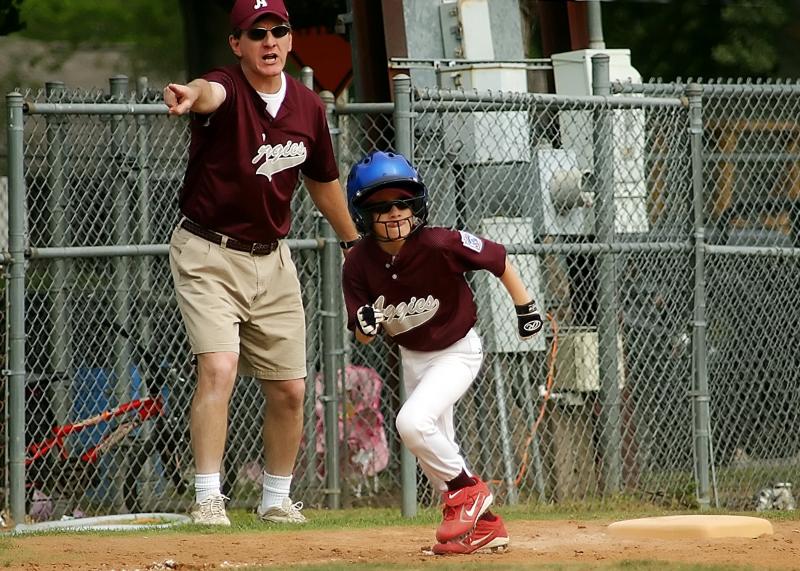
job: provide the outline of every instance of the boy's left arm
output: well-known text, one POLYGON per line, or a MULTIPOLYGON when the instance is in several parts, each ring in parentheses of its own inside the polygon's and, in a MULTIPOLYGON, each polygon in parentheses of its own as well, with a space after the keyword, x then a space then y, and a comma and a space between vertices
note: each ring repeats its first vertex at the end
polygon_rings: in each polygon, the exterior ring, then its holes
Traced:
POLYGON ((522 339, 529 339, 538 333, 543 328, 543 321, 539 313, 534 300, 514 268, 506 256, 504 273, 499 278, 502 283, 510 295, 515 306, 518 324, 518 333, 522 339))

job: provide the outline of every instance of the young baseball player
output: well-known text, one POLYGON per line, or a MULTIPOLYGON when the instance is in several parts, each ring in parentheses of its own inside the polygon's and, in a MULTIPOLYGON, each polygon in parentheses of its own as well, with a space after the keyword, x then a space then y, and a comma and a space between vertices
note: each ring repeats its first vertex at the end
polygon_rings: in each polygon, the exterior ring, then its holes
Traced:
POLYGON ((510 542, 502 518, 488 510, 494 498, 488 486, 468 468, 454 436, 453 406, 464 395, 476 377, 483 359, 481 341, 473 328, 477 320, 477 309, 464 273, 485 268, 498 277, 515 303, 519 334, 527 340, 541 330, 543 322, 530 295, 514 268, 509 263, 504 246, 464 231, 426 226, 428 193, 416 170, 402 154, 374 150, 351 168, 347 183, 348 204, 355 224, 364 237, 347 255, 342 274, 349 326, 359 341, 369 344, 382 329, 399 345, 407 398, 396 418, 397 430, 404 444, 417 458, 425 474, 443 494, 443 520, 436 531, 435 554, 467 554, 483 549, 504 548, 510 542))

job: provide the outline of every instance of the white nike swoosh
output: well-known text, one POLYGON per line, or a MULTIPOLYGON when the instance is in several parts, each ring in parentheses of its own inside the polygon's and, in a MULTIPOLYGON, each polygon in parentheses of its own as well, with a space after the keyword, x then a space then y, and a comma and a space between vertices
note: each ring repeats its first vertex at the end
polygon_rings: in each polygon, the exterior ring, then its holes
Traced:
POLYGON ((448 494, 448 496, 450 499, 454 498, 463 491, 463 488, 448 494))
POLYGON ((477 501, 475 501, 472 506, 471 509, 465 509, 465 513, 468 517, 472 518, 477 508, 477 501))

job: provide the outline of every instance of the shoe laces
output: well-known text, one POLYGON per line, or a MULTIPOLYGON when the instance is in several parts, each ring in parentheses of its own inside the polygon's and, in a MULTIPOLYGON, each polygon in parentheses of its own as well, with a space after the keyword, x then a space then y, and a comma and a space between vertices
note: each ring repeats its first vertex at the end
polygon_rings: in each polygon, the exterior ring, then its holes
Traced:
POLYGON ((295 515, 301 515, 299 511, 303 509, 304 505, 302 501, 299 501, 292 504, 290 499, 287 503, 288 505, 286 509, 290 514, 295 515))
POLYGON ((222 494, 216 494, 206 498, 199 503, 201 510, 206 511, 215 516, 221 516, 226 515, 225 510, 225 501, 231 499, 222 494))

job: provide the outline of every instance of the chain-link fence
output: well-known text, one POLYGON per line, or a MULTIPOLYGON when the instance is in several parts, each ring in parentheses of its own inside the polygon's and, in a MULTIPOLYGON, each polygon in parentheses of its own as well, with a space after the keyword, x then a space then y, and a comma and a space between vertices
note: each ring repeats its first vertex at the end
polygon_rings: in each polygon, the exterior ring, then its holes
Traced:
MULTIPOLYGON (((590 98, 412 89, 405 78, 396 78, 394 103, 333 105, 330 120, 342 172, 372 148, 393 148, 413 158, 431 192, 431 223, 465 229, 506 244, 513 262, 549 319, 545 333, 527 344, 516 339, 513 306, 496 278, 479 273, 472 276, 487 359, 475 384, 456 408, 457 435, 472 468, 492 483, 500 502, 597 504, 621 497, 671 506, 754 507, 753 494, 764 485, 795 479, 800 467, 795 435, 800 407, 793 294, 798 290, 796 200, 800 188, 797 117, 800 87, 791 85, 616 85, 590 98)), ((24 193, 26 269, 12 235, 4 282, 24 285, 22 298, 7 287, 10 312, 24 300, 24 358, 20 361, 14 319, 7 320, 4 379, 10 405, 24 408, 26 425, 5 424, 12 505, 25 456, 28 512, 35 492, 52 498, 54 516, 77 508, 95 512, 187 509, 193 496, 185 416, 194 381, 189 352, 173 297, 164 244, 175 222, 187 140, 185 121, 168 118, 156 95, 141 83, 133 94, 119 77, 108 94, 70 93, 54 83, 45 92, 27 94, 21 145, 25 174, 11 170, 10 193, 24 193), (38 459, 34 445, 51 439, 53 427, 72 424, 131 400, 160 394, 167 408, 90 464, 79 459, 110 430, 105 423, 64 436, 63 451, 74 463, 59 457, 62 442, 38 459)), ((393 422, 403 398, 396 347, 388 343, 356 344, 345 335, 333 241, 305 192, 297 192, 290 243, 303 286, 308 325, 309 374, 304 433, 292 494, 312 505, 392 505, 439 501, 401 447, 393 422)), ((256 505, 260 491, 260 401, 256 381, 241 379, 232 401, 224 486, 239 507, 256 505)))

